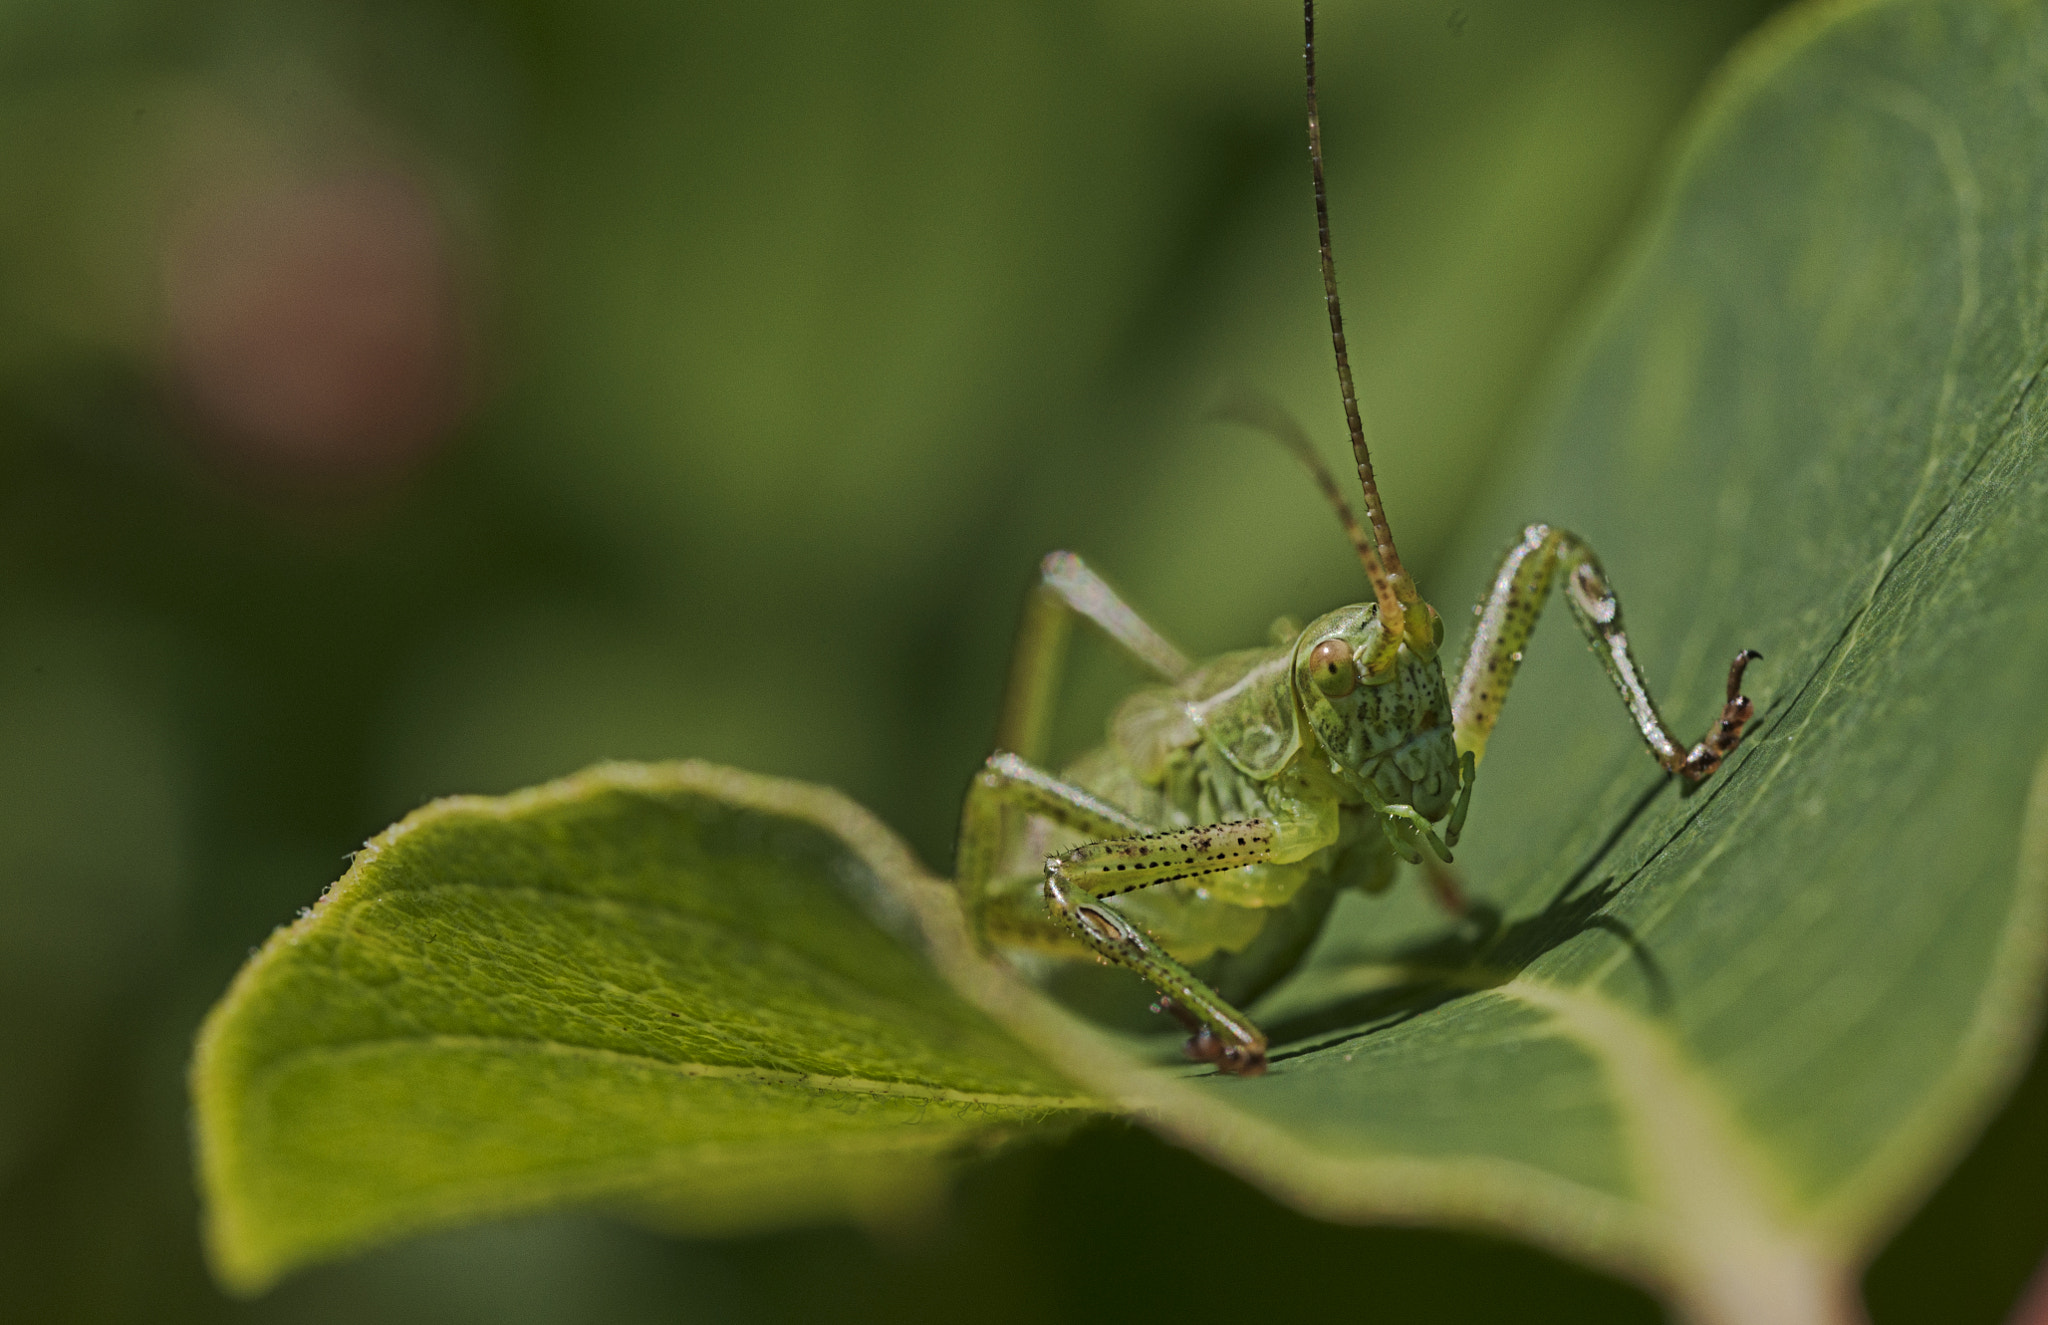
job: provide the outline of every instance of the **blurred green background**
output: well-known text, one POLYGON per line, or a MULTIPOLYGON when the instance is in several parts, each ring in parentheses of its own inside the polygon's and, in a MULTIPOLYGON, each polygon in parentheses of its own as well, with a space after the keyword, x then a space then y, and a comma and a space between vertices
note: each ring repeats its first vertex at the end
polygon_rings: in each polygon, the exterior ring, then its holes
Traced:
MULTIPOLYGON (((946 866, 960 789, 986 748, 1018 600, 1042 552, 1073 547, 1196 653, 1262 639, 1267 621, 1359 597, 1356 567, 1306 481, 1273 449, 1201 418, 1229 381, 1276 393, 1340 453, 1299 120, 1299 9, 1282 0, 686 5, 499 0, 351 4, 29 0, 0 9, 0 1317, 10 1320, 520 1321, 1229 1319, 1656 1320, 1647 1298, 1531 1251, 1459 1234, 1318 1226, 1136 1131, 1111 1125, 978 1168, 932 1227, 677 1243, 596 1216, 535 1219, 437 1236, 302 1275, 254 1304, 223 1299, 200 1262, 181 1077, 192 1028, 250 948, 331 882, 361 840, 432 795, 509 790, 601 759, 697 756, 842 786, 946 866)), ((1474 593, 1428 575, 1648 186, 1667 138, 1721 55, 1771 8, 1761 0, 1651 6, 1632 0, 1378 1, 1324 14, 1325 122, 1354 349, 1403 548, 1440 603, 1474 593)), ((1878 1320, 2000 1320, 2048 1238, 2048 1086, 2038 1068, 1975 1154, 1872 1273, 1878 1320)), ((1060 738, 1079 749, 1129 672, 1083 648, 1060 738)))

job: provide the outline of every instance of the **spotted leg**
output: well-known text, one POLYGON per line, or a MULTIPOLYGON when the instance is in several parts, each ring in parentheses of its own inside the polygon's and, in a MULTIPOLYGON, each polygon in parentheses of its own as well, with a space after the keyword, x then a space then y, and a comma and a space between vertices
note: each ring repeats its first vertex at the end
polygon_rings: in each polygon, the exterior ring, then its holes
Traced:
POLYGON ((1334 843, 1339 822, 1334 805, 1302 804, 1298 814, 1156 832, 1081 789, 1062 782, 1016 756, 1000 752, 989 759, 970 789, 962 830, 960 886, 977 934, 985 946, 994 936, 1031 942, 1035 931, 1052 924, 1103 959, 1137 972, 1164 996, 1160 1004, 1195 1031, 1187 1046, 1191 1056, 1229 1074, 1252 1075, 1265 1070, 1265 1038, 1247 1018, 1172 957, 1158 942, 1108 904, 1108 899, 1144 888, 1234 870, 1246 865, 1299 860, 1334 843), (1015 897, 989 895, 1003 846, 1001 812, 1006 807, 1019 809, 1077 831, 1102 837, 1046 860, 1042 900, 1030 915, 1015 897))
POLYGON ((1101 958, 1136 971, 1165 996, 1161 1006, 1201 1025, 1188 1043, 1189 1055, 1228 1074, 1257 1075, 1266 1069, 1266 1040, 1251 1021, 1183 967, 1148 935, 1108 905, 1105 900, 1138 889, 1197 878, 1255 864, 1298 860, 1333 843, 1338 823, 1333 806, 1303 805, 1300 816, 1201 825, 1170 831, 1087 843, 1046 861, 1045 894, 1048 909, 1101 958))
POLYGON ((1103 898, 1158 883, 1270 859, 1272 830, 1261 821, 1149 836, 1144 825, 1080 789, 1064 783, 1014 755, 998 751, 971 784, 963 819, 958 882, 973 933, 986 950, 996 937, 1027 944, 1067 934, 1109 962, 1133 969, 1162 993, 1160 1006, 1190 1028, 1189 1054, 1226 1072, 1255 1073, 1264 1070, 1265 1040, 1253 1026, 1135 925, 1103 903, 1103 898), (1043 897, 1025 905, 1021 897, 990 894, 1005 840, 1002 813, 1006 807, 1022 810, 1068 828, 1104 837, 1046 861, 1043 897))
POLYGON ((1522 657, 1522 652, 1557 577, 1563 576, 1566 599, 1655 758, 1663 767, 1696 785, 1712 774, 1739 743, 1754 708, 1740 690, 1746 665, 1762 655, 1746 649, 1736 655, 1728 672, 1725 704, 1715 724, 1689 750, 1674 739, 1656 708, 1625 633, 1618 599, 1591 548, 1572 533, 1535 523, 1502 562, 1485 603, 1452 701, 1457 748, 1475 761, 1482 756, 1522 657))
POLYGON ((1144 887, 1271 860, 1273 827, 1261 819, 1089 843, 1046 861, 1045 897, 1049 910, 1101 958, 1135 971, 1160 991, 1179 1017, 1201 1023, 1188 1043, 1189 1056, 1214 1063, 1220 1072, 1255 1076, 1266 1069, 1266 1039, 1245 1015, 1219 997, 1128 919, 1103 903, 1105 898, 1144 887))

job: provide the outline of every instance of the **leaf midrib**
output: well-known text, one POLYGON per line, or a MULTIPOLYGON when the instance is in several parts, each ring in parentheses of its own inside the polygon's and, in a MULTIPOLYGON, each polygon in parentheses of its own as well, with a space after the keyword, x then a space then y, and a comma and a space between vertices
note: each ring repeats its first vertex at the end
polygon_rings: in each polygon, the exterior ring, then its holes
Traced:
POLYGON ((500 1036, 438 1033, 369 1037, 310 1046, 271 1058, 247 1071, 251 1087, 259 1087, 302 1061, 331 1062, 389 1047, 448 1048, 481 1047, 495 1050, 524 1051, 634 1065, 683 1077, 745 1080, 752 1084, 796 1086, 824 1093, 904 1098, 1035 1111, 1098 1110, 1104 1106, 1085 1097, 963 1091, 918 1081, 898 1081, 798 1072, 787 1069, 680 1061, 532 1036, 500 1036))
POLYGON ((1847 1292, 1847 1257, 1792 1219, 1786 1195, 1771 1182, 1764 1156, 1747 1142, 1727 1101, 1700 1076, 1682 1046, 1662 1029, 1613 1001, 1583 989, 1566 989, 1522 976, 1500 988, 1503 994, 1545 1012, 1600 1065, 1625 1136, 1641 1205, 1665 1225, 1658 1242, 1674 1292, 1705 1320, 1826 1320, 1847 1292))

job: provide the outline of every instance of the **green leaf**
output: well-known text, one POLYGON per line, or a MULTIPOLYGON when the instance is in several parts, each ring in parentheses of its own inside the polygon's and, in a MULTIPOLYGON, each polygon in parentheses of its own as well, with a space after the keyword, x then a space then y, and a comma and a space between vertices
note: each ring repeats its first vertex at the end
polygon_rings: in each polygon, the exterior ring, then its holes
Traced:
POLYGON ((255 1291, 295 1265, 414 1229, 508 1211, 603 1199, 689 1230, 720 1231, 827 1215, 887 1219, 931 1195, 949 1157, 1082 1116, 1089 1106, 1065 1081, 948 988, 920 951, 916 865, 890 833, 836 793, 700 765, 605 766, 514 796, 436 801, 372 841, 311 912, 274 936, 247 965, 201 1031, 192 1077, 212 1258, 225 1283, 255 1291))
POLYGON ((626 1199, 702 1229, 887 1205, 906 1157, 927 1161, 1109 1101, 1301 1207, 1335 1219, 1445 1222, 1507 1231, 1640 1280, 1698 1321, 1850 1319, 1859 1268, 1968 1140, 2032 1043, 2048 949, 2048 526, 2048 407, 2038 390, 2048 338, 2048 6, 1974 0, 1809 6, 1752 43, 1701 112, 1660 203, 1542 414, 1528 461, 1475 512, 1468 550, 1432 588, 1476 598, 1501 547, 1529 519, 1570 525, 1601 551, 1668 716, 1690 729, 1712 718, 1729 656, 1755 646, 1753 738, 1695 795, 1658 776, 1562 611, 1540 631, 1483 771, 1459 864, 1491 927, 1449 926, 1414 888, 1345 901, 1300 976, 1253 1010, 1277 1042, 1271 1074, 1251 1081, 1156 1069, 962 947, 957 917, 887 832, 832 794, 702 768, 609 768, 501 802, 444 802, 383 837, 313 915, 266 946, 207 1025, 194 1077, 217 1263, 235 1283, 257 1285, 295 1263, 431 1222, 571 1200, 626 1199))
POLYGON ((1560 607, 1538 635, 1483 770, 1459 865, 1501 926, 1486 942, 1453 932, 1407 888, 1385 902, 1349 898, 1302 976, 1252 1012, 1283 1042, 1269 1077, 1244 1081, 1140 1073, 1046 1017, 1041 1041, 1070 1071, 1288 1201, 1336 1219, 1442 1221, 1502 1229, 1640 1279, 1696 1320, 1848 1319, 1860 1267, 1952 1160, 2022 1065, 2037 1026, 2048 931, 2048 500, 2048 154, 2048 9, 2037 3, 1913 0, 1809 7, 1767 33, 1726 74, 1697 121, 1662 201, 1544 414, 1530 458, 1477 512, 1467 553, 1433 586, 1447 617, 1479 593, 1501 548, 1530 519, 1573 527, 1601 552, 1666 710, 1682 729, 1705 727, 1736 649, 1761 649, 1749 688, 1762 712, 1739 756, 1694 796, 1657 774, 1560 607))

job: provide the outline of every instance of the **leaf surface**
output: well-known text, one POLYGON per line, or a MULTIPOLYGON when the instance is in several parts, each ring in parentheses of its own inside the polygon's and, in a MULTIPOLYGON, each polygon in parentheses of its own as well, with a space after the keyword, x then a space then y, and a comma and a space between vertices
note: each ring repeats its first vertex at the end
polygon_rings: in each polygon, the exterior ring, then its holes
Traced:
POLYGON ((882 883, 917 877, 906 851, 860 809, 831 792, 699 765, 606 766, 512 797, 437 801, 374 840, 315 908, 254 956, 203 1028, 192 1076, 214 1263, 231 1285, 254 1290, 296 1264, 421 1227, 508 1211, 603 1199, 686 1229, 718 1231, 832 1215, 887 1219, 931 1195, 947 1158, 1076 1116, 1089 1106, 1061 1077, 951 990, 924 957, 910 892, 882 883))

